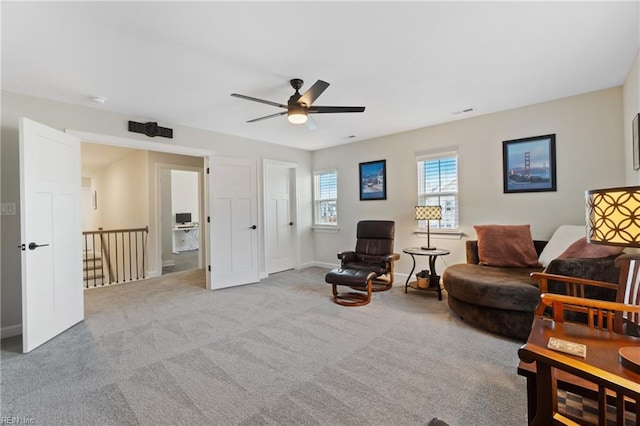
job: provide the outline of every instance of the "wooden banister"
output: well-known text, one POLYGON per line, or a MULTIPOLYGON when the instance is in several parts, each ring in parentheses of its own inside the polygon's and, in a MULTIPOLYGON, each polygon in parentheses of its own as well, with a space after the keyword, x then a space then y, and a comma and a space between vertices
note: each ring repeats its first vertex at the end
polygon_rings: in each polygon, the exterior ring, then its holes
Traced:
POLYGON ((146 278, 147 240, 149 229, 147 227, 104 230, 100 228, 95 231, 83 231, 85 242, 85 258, 87 258, 90 250, 93 254, 93 267, 97 265, 95 254, 96 250, 101 253, 100 264, 100 274, 93 269, 93 275, 85 274, 85 288, 94 287, 102 285, 136 280, 146 278))

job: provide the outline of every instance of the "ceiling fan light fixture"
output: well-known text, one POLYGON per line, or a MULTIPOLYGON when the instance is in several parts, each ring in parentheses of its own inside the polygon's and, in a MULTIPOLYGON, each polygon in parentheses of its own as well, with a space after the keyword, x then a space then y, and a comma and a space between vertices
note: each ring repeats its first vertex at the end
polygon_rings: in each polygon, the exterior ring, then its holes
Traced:
POLYGON ((290 83, 295 92, 289 99, 286 105, 271 101, 257 98, 236 93, 232 93, 231 96, 251 101, 278 107, 285 110, 278 113, 272 114, 247 121, 247 123, 252 123, 263 120, 282 116, 286 114, 289 122, 293 124, 302 124, 307 123, 308 129, 315 129, 317 126, 313 119, 309 119, 308 113, 361 113, 365 111, 365 106, 313 106, 314 102, 324 91, 330 84, 321 80, 317 80, 302 96, 299 91, 303 84, 302 79, 291 79, 290 83))
POLYGON ((307 119, 308 119, 307 112, 304 108, 300 107, 296 108, 291 108, 288 113, 288 121, 293 124, 302 124, 306 123, 307 119))

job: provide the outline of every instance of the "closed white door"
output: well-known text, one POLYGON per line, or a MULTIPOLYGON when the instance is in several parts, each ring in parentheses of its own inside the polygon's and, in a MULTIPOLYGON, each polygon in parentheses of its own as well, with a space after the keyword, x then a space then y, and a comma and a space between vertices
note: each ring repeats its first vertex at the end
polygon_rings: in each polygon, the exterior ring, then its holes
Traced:
POLYGON ((250 283, 259 282, 258 241, 257 188, 256 173, 256 160, 213 157, 210 166, 210 181, 212 189, 211 205, 212 249, 212 269, 211 288, 216 289, 250 283))
POLYGON ((23 352, 29 352, 84 319, 82 275, 81 168, 80 139, 22 117, 20 123, 20 210, 22 249, 22 308, 23 352))
POLYGON ((293 245, 292 237, 294 226, 291 209, 291 192, 292 188, 291 175, 296 170, 286 166, 266 164, 266 193, 265 197, 267 237, 266 252, 267 273, 274 273, 294 268, 293 245))

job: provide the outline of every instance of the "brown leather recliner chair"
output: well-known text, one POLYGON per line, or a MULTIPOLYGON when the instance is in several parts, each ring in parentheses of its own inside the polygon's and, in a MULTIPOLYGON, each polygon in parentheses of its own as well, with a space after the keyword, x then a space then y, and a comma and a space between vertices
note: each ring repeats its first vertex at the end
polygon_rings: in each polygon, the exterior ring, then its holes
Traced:
POLYGON ((338 253, 337 257, 341 260, 341 269, 368 271, 375 272, 377 276, 372 283, 372 291, 382 291, 390 289, 393 284, 394 261, 399 259, 400 255, 394 252, 395 222, 380 220, 365 220, 357 223, 357 238, 355 251, 345 251, 338 253))

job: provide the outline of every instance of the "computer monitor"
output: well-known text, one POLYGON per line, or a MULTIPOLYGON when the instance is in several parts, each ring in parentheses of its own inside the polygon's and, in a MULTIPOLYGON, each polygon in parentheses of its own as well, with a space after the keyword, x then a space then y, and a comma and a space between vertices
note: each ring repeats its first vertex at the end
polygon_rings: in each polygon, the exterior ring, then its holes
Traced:
POLYGON ((192 221, 191 213, 176 213, 176 223, 184 224, 187 223, 191 223, 192 221))

